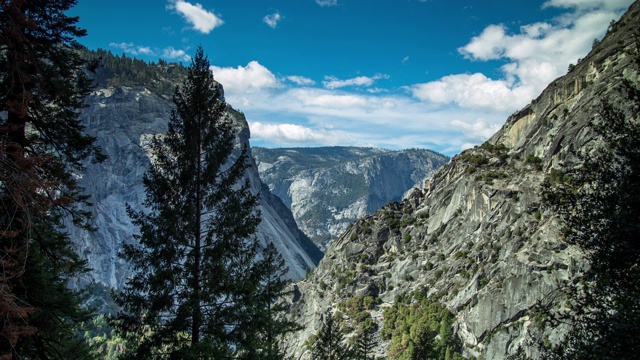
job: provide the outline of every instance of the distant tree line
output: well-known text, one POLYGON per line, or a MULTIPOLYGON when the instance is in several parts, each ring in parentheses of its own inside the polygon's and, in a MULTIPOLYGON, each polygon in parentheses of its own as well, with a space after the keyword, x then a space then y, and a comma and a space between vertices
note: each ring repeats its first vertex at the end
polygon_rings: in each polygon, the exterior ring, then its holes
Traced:
POLYGON ((132 87, 141 86, 147 87, 150 91, 168 96, 172 95, 176 86, 187 76, 187 68, 181 63, 169 63, 164 60, 159 59, 157 63, 153 62, 147 62, 143 60, 126 56, 126 54, 118 55, 114 54, 109 50, 105 50, 100 48, 94 51, 83 48, 81 52, 83 57, 95 65, 95 79, 99 85, 106 86, 128 86, 132 87))

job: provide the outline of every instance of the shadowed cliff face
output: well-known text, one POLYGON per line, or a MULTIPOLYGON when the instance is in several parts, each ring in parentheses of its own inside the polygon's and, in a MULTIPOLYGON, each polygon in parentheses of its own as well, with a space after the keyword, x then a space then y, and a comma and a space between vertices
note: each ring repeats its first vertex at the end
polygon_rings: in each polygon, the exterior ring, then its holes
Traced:
MULTIPOLYGON (((542 334, 536 318, 536 305, 542 303, 557 308, 564 306, 563 286, 578 278, 587 266, 579 249, 565 242, 562 233, 563 225, 557 215, 541 205, 542 182, 557 171, 580 165, 578 154, 602 145, 594 135, 589 125, 596 115, 602 100, 607 98, 624 107, 615 89, 624 78, 639 83, 640 75, 628 65, 640 52, 633 32, 640 28, 640 4, 636 2, 596 48, 568 74, 556 80, 532 103, 508 118, 504 126, 487 143, 456 156, 429 181, 423 189, 417 190, 400 203, 391 204, 356 223, 329 245, 324 258, 311 276, 295 285, 296 296, 289 299, 295 319, 301 322, 305 329, 288 338, 287 345, 296 358, 308 358, 303 344, 321 325, 319 314, 336 309, 338 303, 356 295, 371 295, 380 299, 381 304, 371 311, 372 318, 381 326, 382 314, 398 295, 416 289, 425 289, 455 314, 454 330, 462 341, 465 355, 500 360, 523 346, 527 355, 536 358, 538 349, 530 343, 545 337, 552 342, 558 341, 564 329, 560 327, 542 334)), ((376 351, 378 357, 384 355, 388 343, 380 338, 376 351)))
POLYGON ((324 248, 330 240, 335 239, 347 229, 351 223, 364 216, 369 215, 391 201, 399 201, 408 190, 415 186, 422 187, 425 180, 433 175, 439 167, 449 160, 447 157, 428 150, 413 150, 393 151, 375 148, 337 147, 321 147, 319 148, 292 148, 276 149, 254 148, 253 152, 261 177, 273 193, 279 197, 291 210, 300 228, 318 245, 324 248))
MULTIPOLYGON (((132 224, 125 210, 125 203, 139 210, 145 197, 142 177, 149 165, 149 157, 143 146, 147 139, 156 134, 164 134, 173 103, 170 99, 150 92, 144 88, 112 87, 103 87, 95 90, 86 100, 87 107, 81 116, 88 133, 97 138, 97 143, 109 157, 103 164, 88 164, 84 174, 79 174, 80 182, 95 205, 90 209, 94 216, 93 223, 98 230, 90 233, 69 226, 71 237, 75 242, 81 256, 87 260, 91 271, 89 280, 107 287, 119 288, 128 276, 128 267, 117 255, 124 243, 131 243, 137 230, 132 224)), ((274 243, 285 259, 291 279, 299 279, 318 262, 322 255, 312 242, 298 230, 289 211, 261 183, 255 164, 251 158, 252 165, 246 175, 251 183, 254 192, 261 192, 261 206, 262 221, 256 234, 263 245, 269 240, 274 243)), ((238 131, 237 148, 242 144, 248 144, 249 132, 244 115, 228 108, 228 116, 232 117, 238 131)))

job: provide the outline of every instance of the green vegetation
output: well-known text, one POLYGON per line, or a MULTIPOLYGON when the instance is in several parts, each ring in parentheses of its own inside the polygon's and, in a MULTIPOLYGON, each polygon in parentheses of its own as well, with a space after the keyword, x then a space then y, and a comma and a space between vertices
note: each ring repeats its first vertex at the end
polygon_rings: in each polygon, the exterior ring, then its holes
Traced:
POLYGON ((90 230, 90 204, 77 183, 77 175, 83 172, 85 159, 100 163, 105 157, 94 144, 95 139, 86 134, 79 118, 85 96, 90 92, 89 74, 96 64, 86 63, 79 55, 77 38, 86 35, 86 31, 77 27, 78 18, 66 16, 76 0, 50 0, 46 1, 0 1, 0 227, 0 291, 0 359, 90 359, 94 357, 80 335, 83 330, 80 325, 90 319, 90 312, 83 308, 84 293, 67 288, 70 281, 88 271, 86 264, 78 255, 64 227, 71 225, 90 230))
POLYGON ((480 146, 480 148, 485 150, 487 151, 494 156, 496 156, 503 160, 507 157, 508 148, 503 144, 499 144, 495 145, 487 141, 480 146))
POLYGON ((175 108, 171 115, 166 136, 153 138, 149 147, 155 158, 143 179, 146 194, 145 211, 127 209, 134 225, 139 227, 138 244, 125 244, 122 257, 131 264, 133 272, 122 292, 115 295, 116 303, 124 309, 118 315, 117 327, 127 340, 124 359, 157 358, 194 358, 277 359, 283 357, 277 341, 280 336, 294 329, 295 325, 279 316, 286 310, 275 302, 284 292, 286 268, 284 261, 271 242, 259 255, 260 246, 255 233, 261 217, 257 211, 258 195, 252 194, 250 182, 244 176, 249 164, 248 145, 232 156, 236 134, 232 121, 225 113, 227 107, 221 93, 221 87, 212 79, 209 62, 199 47, 184 82, 173 94, 175 108))
MULTIPOLYGON (((583 166, 569 169, 564 172, 552 171, 547 178, 543 197, 546 206, 559 213, 566 224, 565 233, 568 242, 579 247, 585 255, 589 265, 578 282, 568 287, 566 295, 568 300, 565 310, 536 314, 536 322, 552 327, 561 322, 570 325, 570 329, 561 343, 553 345, 545 342, 546 352, 545 357, 551 359, 633 359, 640 350, 640 339, 637 335, 640 331, 640 272, 637 267, 640 262, 640 179, 640 84, 625 80, 614 99, 603 101, 591 126, 595 133, 605 145, 582 156, 583 166)), ((633 66, 637 72, 640 63, 640 47, 631 53, 635 62, 633 66)), ((640 33, 636 32, 635 37, 640 39, 640 33)))
POLYGON ((100 359, 109 360, 117 360, 124 351, 127 345, 125 340, 117 334, 117 332, 109 325, 108 316, 101 314, 83 326, 87 329, 84 334, 84 339, 96 352, 100 359))
POLYGON ((461 341, 453 334, 453 316, 450 311, 438 302, 427 297, 426 291, 415 291, 407 295, 399 295, 393 305, 385 310, 383 327, 380 335, 391 342, 387 351, 389 360, 436 359, 462 359, 461 350, 461 341))
POLYGON ((488 164, 488 160, 489 160, 486 155, 480 154, 475 154, 465 152, 465 153, 461 154, 460 157, 465 162, 469 163, 475 167, 478 167, 483 165, 488 164))
POLYGON ((339 311, 333 315, 326 313, 322 327, 319 332, 308 339, 305 345, 312 351, 312 359, 367 360, 373 360, 371 355, 375 344, 374 334, 377 328, 369 313, 378 303, 379 299, 372 296, 356 296, 338 303, 339 311), (344 331, 356 332, 347 342, 344 331), (348 319, 343 319, 342 314, 348 319))
POLYGON ((532 154, 530 154, 526 157, 525 162, 525 163, 530 165, 535 169, 539 171, 542 170, 542 159, 532 154))
POLYGON ((95 77, 96 81, 102 85, 114 86, 145 87, 154 92, 167 96, 171 96, 176 86, 186 78, 187 74, 187 68, 180 63, 168 63, 161 59, 157 63, 151 62, 148 63, 142 60, 128 57, 123 53, 121 56, 115 55, 108 50, 100 49, 93 51, 83 49, 81 53, 83 57, 93 62, 97 65, 95 77))
POLYGON ((360 332, 368 332, 376 329, 369 311, 373 309, 378 304, 379 299, 372 296, 355 296, 343 301, 338 304, 338 309, 353 322, 353 326, 349 326, 350 331, 354 329, 360 332))
POLYGON ((478 181, 483 181, 487 184, 493 184, 494 180, 508 179, 509 178, 509 174, 503 171, 487 171, 480 175, 476 176, 475 180, 478 181))
POLYGON ((362 174, 356 174, 345 172, 335 177, 334 180, 336 184, 341 184, 341 187, 337 189, 330 189, 317 195, 320 201, 331 204, 337 208, 342 209, 346 208, 362 197, 367 195, 369 190, 364 175, 362 174))
POLYGON ((324 316, 324 319, 322 327, 319 332, 307 340, 307 346, 311 351, 311 360, 348 360, 353 358, 353 352, 351 347, 344 343, 344 334, 339 325, 339 319, 334 315, 327 312, 324 316))

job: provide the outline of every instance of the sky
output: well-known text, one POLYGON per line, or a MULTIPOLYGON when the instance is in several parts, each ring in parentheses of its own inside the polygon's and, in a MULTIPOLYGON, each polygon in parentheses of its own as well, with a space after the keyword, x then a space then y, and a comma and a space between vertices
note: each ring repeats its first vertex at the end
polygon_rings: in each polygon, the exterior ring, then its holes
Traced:
POLYGON ((126 0, 80 0, 68 13, 79 18, 79 25, 89 33, 79 41, 90 49, 104 48, 112 52, 155 62, 160 58, 188 66, 197 46, 201 45, 211 64, 214 78, 224 86, 226 102, 245 114, 250 127, 252 146, 275 147, 353 146, 381 147, 391 149, 426 148, 451 156, 485 141, 503 125, 509 115, 535 99, 550 82, 567 72, 568 66, 587 54, 595 40, 603 36, 612 20, 617 20, 633 0, 126 0))

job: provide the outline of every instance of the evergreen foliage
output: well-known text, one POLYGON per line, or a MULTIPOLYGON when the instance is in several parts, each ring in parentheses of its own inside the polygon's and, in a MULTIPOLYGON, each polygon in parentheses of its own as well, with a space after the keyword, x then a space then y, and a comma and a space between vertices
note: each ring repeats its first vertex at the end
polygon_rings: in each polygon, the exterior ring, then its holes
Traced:
POLYGON ((461 351, 462 347, 461 341, 455 336, 452 326, 452 314, 441 304, 427 296, 426 292, 417 290, 408 295, 398 296, 393 306, 385 309, 383 327, 380 334, 384 338, 390 340, 390 344, 387 353, 389 360, 449 359, 462 359, 461 351))
MULTIPOLYGON (((567 290, 571 309, 550 314, 547 326, 555 326, 560 323, 569 324, 570 330, 562 343, 546 350, 545 357, 552 359, 635 359, 640 351, 640 304, 640 195, 638 191, 640 185, 640 89, 637 83, 624 80, 616 100, 611 98, 604 100, 592 125, 594 131, 604 145, 595 151, 582 156, 584 165, 560 175, 554 173, 546 181, 544 196, 546 205, 559 212, 566 225, 565 233, 567 241, 583 249, 589 268, 576 283, 570 285, 567 290)), ((640 59, 640 52, 636 48, 635 59, 640 59)))
POLYGON ((151 62, 147 63, 144 60, 128 57, 124 53, 120 56, 114 54, 109 50, 99 49, 92 51, 85 49, 82 50, 82 56, 95 64, 96 68, 94 79, 98 84, 106 86, 122 86, 139 87, 143 86, 156 93, 168 96, 172 96, 175 86, 183 81, 187 74, 187 68, 180 63, 168 63, 160 58, 157 63, 151 62))
POLYGON ((319 331, 310 341, 311 359, 314 360, 346 360, 351 359, 353 355, 352 350, 348 345, 344 343, 344 334, 340 328, 338 319, 333 315, 329 313, 326 313, 322 327, 319 331))
POLYGON ((356 336, 355 341, 353 360, 373 360, 373 350, 376 344, 374 336, 375 332, 375 327, 363 327, 356 336))
POLYGON ((85 73, 86 63, 80 56, 77 38, 85 35, 85 31, 75 26, 78 19, 65 14, 77 1, 70 0, 30 1, 22 0, 2 0, 0 5, 0 114, 0 179, 0 259, 1 273, 0 284, 0 358, 71 359, 91 357, 89 350, 77 333, 77 325, 87 318, 88 313, 80 307, 82 295, 67 288, 68 280, 87 269, 74 251, 69 238, 63 231, 63 219, 71 219, 75 225, 87 228, 88 212, 80 210, 80 205, 89 205, 72 174, 83 171, 82 160, 89 158, 99 162, 105 158, 95 146, 93 137, 86 135, 78 117, 84 98, 90 90, 90 82, 85 73))
POLYGON ((147 213, 127 210, 140 231, 136 238, 140 245, 124 244, 123 257, 132 264, 134 272, 121 293, 116 295, 116 302, 124 308, 116 324, 126 337, 129 345, 124 358, 170 358, 193 359, 250 358, 262 355, 277 358, 276 340, 279 335, 293 328, 293 324, 276 319, 284 308, 273 305, 285 286, 281 276, 286 272, 282 259, 273 246, 268 246, 262 258, 258 258, 259 245, 254 234, 261 218, 257 210, 258 196, 251 193, 250 185, 244 174, 249 165, 247 145, 234 151, 235 132, 221 93, 221 86, 214 80, 202 48, 198 48, 183 85, 174 92, 175 108, 171 115, 167 135, 155 137, 149 145, 153 158, 152 165, 144 177, 147 213))

